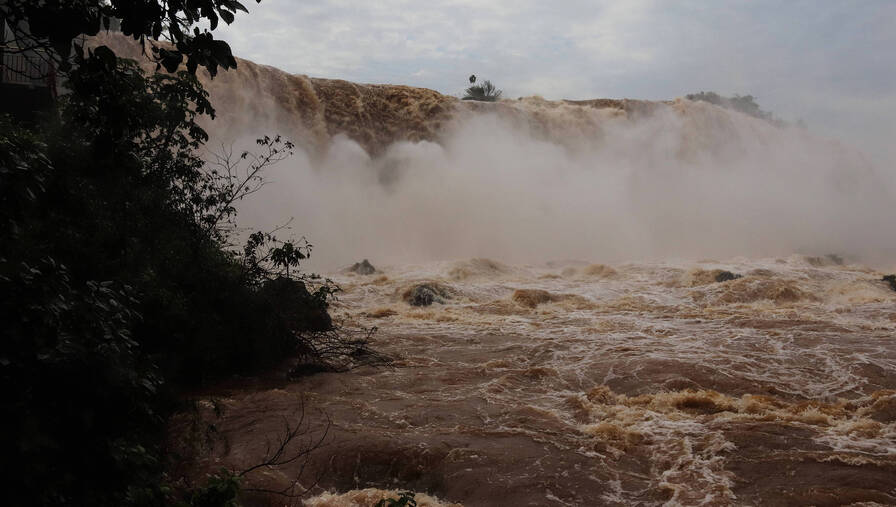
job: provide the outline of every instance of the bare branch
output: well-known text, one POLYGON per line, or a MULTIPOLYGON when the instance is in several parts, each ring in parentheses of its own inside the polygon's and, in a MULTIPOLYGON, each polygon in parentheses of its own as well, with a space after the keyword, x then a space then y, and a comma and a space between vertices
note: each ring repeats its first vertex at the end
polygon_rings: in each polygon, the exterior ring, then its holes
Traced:
MULTIPOLYGON (((377 352, 371 348, 371 339, 377 331, 376 327, 354 331, 337 325, 332 330, 297 333, 301 353, 308 359, 330 371, 348 371, 365 366, 381 367, 392 365, 392 359, 388 356, 377 352)), ((298 376, 302 374, 302 368, 309 365, 300 363, 292 370, 291 375, 298 376)))
MULTIPOLYGON (((236 160, 233 155, 233 145, 222 145, 220 153, 211 153, 210 163, 221 170, 208 172, 207 190, 215 201, 215 211, 205 219, 207 233, 222 229, 221 223, 235 212, 235 203, 259 191, 268 183, 260 176, 265 169, 282 161, 292 155, 293 143, 282 140, 281 136, 269 137, 258 139, 257 144, 264 147, 264 152, 260 155, 244 151, 236 160)), ((222 227, 226 231, 230 227, 222 227)))
POLYGON ((299 468, 288 485, 279 489, 274 489, 251 487, 246 487, 243 491, 276 495, 289 498, 298 498, 312 490, 318 483, 321 476, 317 477, 312 484, 306 487, 299 484, 309 462, 311 453, 325 446, 325 441, 328 437, 332 421, 326 413, 320 412, 327 420, 325 428, 319 438, 311 438, 303 439, 298 449, 291 450, 292 444, 297 441, 300 437, 308 435, 311 426, 305 419, 305 404, 303 399, 300 408, 299 418, 295 426, 291 425, 288 419, 284 417, 284 432, 277 436, 276 447, 272 450, 269 446, 262 461, 236 474, 240 478, 245 478, 250 474, 260 469, 266 468, 277 469, 291 464, 301 460, 299 468))

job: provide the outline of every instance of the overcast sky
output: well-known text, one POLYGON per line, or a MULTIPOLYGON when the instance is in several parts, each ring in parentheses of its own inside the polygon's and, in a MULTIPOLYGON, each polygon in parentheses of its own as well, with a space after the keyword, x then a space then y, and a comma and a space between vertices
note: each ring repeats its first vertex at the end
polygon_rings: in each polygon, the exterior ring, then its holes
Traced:
POLYGON ((296 73, 370 83, 393 83, 427 87, 449 94, 461 94, 471 73, 494 82, 509 98, 535 94, 552 99, 618 98, 669 99, 702 90, 755 95, 762 107, 787 120, 803 119, 813 131, 835 136, 866 151, 879 165, 892 167, 896 158, 896 1, 683 1, 639 0, 601 1, 465 0, 443 1, 264 0, 259 4, 244 0, 251 13, 215 33, 230 43, 236 55, 296 73))

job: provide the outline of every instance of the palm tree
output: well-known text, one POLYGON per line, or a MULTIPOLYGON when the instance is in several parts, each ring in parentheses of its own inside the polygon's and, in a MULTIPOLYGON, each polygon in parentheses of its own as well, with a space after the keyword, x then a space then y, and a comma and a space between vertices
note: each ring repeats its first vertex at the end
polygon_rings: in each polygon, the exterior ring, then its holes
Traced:
MULTIPOLYGON (((475 85, 466 89, 466 94, 463 98, 463 100, 470 100, 494 102, 500 98, 502 91, 497 89, 490 81, 486 80, 480 85, 475 85)), ((476 76, 471 76, 471 82, 474 82, 476 76)))

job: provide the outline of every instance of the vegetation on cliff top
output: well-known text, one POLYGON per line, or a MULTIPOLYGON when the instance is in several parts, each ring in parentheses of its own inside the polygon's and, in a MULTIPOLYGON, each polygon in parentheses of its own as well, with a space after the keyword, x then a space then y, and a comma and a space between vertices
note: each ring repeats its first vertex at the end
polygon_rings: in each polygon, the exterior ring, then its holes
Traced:
POLYGON ((465 94, 462 100, 468 100, 492 102, 497 101, 502 96, 502 90, 498 90, 491 82, 487 80, 478 85, 475 84, 477 78, 475 75, 471 75, 469 79, 472 85, 465 90, 465 94))
POLYGON ((689 94, 685 96, 688 100, 706 102, 743 113, 757 118, 765 120, 777 126, 782 126, 786 123, 778 118, 773 113, 762 110, 756 101, 756 97, 749 95, 740 95, 736 94, 731 97, 724 97, 715 92, 706 92, 702 91, 695 94, 689 94))

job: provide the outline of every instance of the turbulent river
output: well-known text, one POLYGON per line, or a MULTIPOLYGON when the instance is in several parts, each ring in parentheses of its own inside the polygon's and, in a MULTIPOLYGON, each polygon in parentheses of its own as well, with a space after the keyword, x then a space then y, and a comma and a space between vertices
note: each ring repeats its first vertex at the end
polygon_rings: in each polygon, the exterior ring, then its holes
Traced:
MULTIPOLYGON (((307 271, 328 273, 344 290, 330 310, 349 329, 377 327, 372 346, 395 360, 391 367, 312 375, 288 382, 283 371, 219 387, 199 405, 214 421, 217 438, 195 438, 204 471, 244 469, 277 449, 277 437, 302 420, 297 448, 319 448, 286 466, 256 469, 246 487, 279 491, 298 477, 308 505, 371 506, 385 495, 413 489, 421 505, 789 505, 896 504, 896 293, 880 280, 895 260, 893 168, 876 168, 855 150, 803 128, 776 124, 692 100, 548 100, 535 96, 481 104, 419 88, 312 78, 239 59, 239 68, 212 79, 199 73, 217 112, 208 149, 234 142, 239 151, 261 135, 279 133, 296 142, 296 155, 264 173, 271 184, 240 206, 240 225, 268 231, 287 219, 316 246, 307 271), (380 271, 364 276, 338 269, 368 256, 380 271), (411 306, 420 283, 431 306, 411 306)), ((95 39, 139 60, 141 51, 121 36, 106 35, 95 39)), ((256 503, 280 505, 279 496, 260 496, 256 503)))
MULTIPOLYGON (((324 447, 312 455, 303 475, 330 491, 307 501, 312 505, 370 505, 388 490, 410 489, 464 505, 839 505, 857 502, 896 503, 896 295, 872 269, 842 263, 837 257, 792 256, 784 258, 606 265, 574 262, 513 266, 486 259, 390 267, 372 275, 334 274, 345 291, 333 313, 357 325, 378 327, 374 345, 395 358, 394 367, 319 374, 296 382, 265 383, 225 393, 222 429, 231 446, 223 461, 232 465, 264 453, 265 435, 276 436, 284 417, 294 417, 302 400, 312 421, 309 435, 321 434, 326 414, 332 422, 324 447), (423 282, 441 294, 431 306, 413 307, 406 302, 408 290, 423 282), (719 282, 723 270, 743 277, 719 282)), ((293 466, 269 478, 275 485, 299 470, 293 466)), ((442 505, 436 499, 420 496, 421 504, 442 505)))

